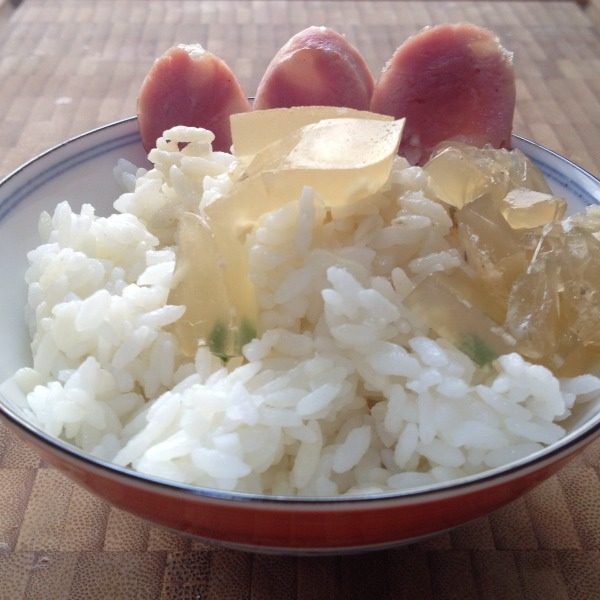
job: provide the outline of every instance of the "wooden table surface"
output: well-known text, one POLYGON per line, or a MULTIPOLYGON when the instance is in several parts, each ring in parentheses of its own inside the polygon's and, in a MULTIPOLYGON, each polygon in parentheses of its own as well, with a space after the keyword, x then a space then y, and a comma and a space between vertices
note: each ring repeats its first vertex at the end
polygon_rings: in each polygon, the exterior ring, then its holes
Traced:
MULTIPOLYGON (((189 599, 444 598, 600 598, 600 441, 594 444, 554 477, 518 501, 482 519, 422 543, 383 552, 347 557, 305 558, 254 555, 210 547, 159 528, 107 505, 44 464, 0 424, 0 599, 189 599)), ((551 147, 598 175, 600 169, 600 12, 593 2, 585 9, 572 2, 421 2, 313 1, 71 0, 25 0, 15 11, 3 4, 0 17, 0 177, 49 146, 98 125, 134 114, 137 89, 154 58, 175 43, 200 42, 230 64, 251 96, 272 54, 294 33, 311 24, 326 24, 344 33, 361 51, 375 74, 405 37, 428 24, 466 20, 491 27, 515 54, 518 96, 515 132, 551 147)))

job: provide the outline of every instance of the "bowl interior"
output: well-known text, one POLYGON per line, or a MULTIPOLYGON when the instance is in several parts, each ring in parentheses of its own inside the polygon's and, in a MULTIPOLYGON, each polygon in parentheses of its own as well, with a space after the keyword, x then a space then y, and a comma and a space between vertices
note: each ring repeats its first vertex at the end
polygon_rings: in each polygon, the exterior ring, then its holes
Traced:
MULTIPOLYGON (((120 157, 140 166, 149 166, 140 141, 135 118, 130 118, 98 129, 73 139, 52 149, 29 162, 0 183, 0 270, 4 282, 0 289, 0 304, 2 311, 0 322, 0 382, 5 381, 19 368, 31 364, 28 333, 24 318, 26 291, 24 276, 27 265, 27 252, 39 244, 37 225, 40 213, 45 210, 51 212, 57 203, 66 200, 77 210, 84 203, 90 203, 96 207, 97 214, 106 215, 112 211, 112 204, 122 191, 113 176, 113 169, 120 157)), ((600 182, 588 173, 562 157, 527 140, 514 136, 513 143, 535 161, 546 177, 555 193, 567 199, 570 213, 581 210, 586 204, 600 203, 600 182)), ((559 445, 576 437, 600 421, 600 400, 579 406, 570 419, 562 423, 568 430, 568 435, 559 445)))

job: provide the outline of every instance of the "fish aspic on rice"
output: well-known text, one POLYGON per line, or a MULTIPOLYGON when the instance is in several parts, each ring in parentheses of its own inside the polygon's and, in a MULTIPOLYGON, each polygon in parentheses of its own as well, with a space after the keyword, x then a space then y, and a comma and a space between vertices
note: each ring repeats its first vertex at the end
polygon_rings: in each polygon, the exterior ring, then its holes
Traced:
MULTIPOLYGON (((432 276, 474 275, 456 232, 456 207, 439 199, 432 185, 434 174, 395 155, 402 130, 390 119, 334 110, 328 117, 314 115, 265 145, 234 137, 234 155, 211 151, 212 132, 181 126, 166 131, 149 155, 154 166, 149 172, 121 162, 116 172, 128 190, 114 202, 115 213, 104 219, 87 204, 77 214, 64 202, 40 219, 41 245, 29 253, 28 310, 34 366, 22 369, 2 388, 40 428, 114 463, 168 479, 221 489, 270 494, 325 496, 399 490, 463 477, 525 457, 560 439, 566 433, 561 424, 575 405, 600 394, 600 379, 589 373, 561 379, 541 364, 533 364, 516 351, 520 343, 501 322, 492 340, 465 333, 459 341, 429 319, 414 301, 432 276), (345 143, 322 132, 338 132, 344 122, 360 133, 389 127, 389 144, 370 157, 359 139, 345 143), (338 151, 329 164, 311 165, 297 149, 299 141, 330 144, 338 151), (206 250, 184 255, 184 224, 207 240, 206 250), (237 211, 247 194, 253 197, 252 208, 241 216, 237 211), (283 188, 295 190, 291 199, 280 195, 283 188), (338 183, 331 189, 326 178, 333 173, 338 183), (217 251, 230 240, 224 255, 217 251)), ((516 173, 526 160, 515 151, 497 150, 493 160, 511 158, 516 167, 504 184, 508 193, 530 179, 516 173)), ((590 208, 585 226, 597 237, 598 213, 590 208)), ((273 118, 285 129, 295 120, 275 111, 273 118)), ((549 220, 558 227, 562 214, 558 207, 549 220)), ((568 218, 559 227, 578 228, 568 218)))

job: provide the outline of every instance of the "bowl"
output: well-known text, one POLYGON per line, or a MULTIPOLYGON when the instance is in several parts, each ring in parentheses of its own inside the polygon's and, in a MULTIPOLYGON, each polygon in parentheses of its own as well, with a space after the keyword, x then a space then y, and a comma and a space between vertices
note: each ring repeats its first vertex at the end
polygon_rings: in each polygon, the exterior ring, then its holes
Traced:
MULTIPOLYGON (((123 468, 94 457, 37 429, 6 398, 0 397, 0 416, 6 425, 39 453, 43 459, 92 492, 124 510, 176 530, 213 542, 241 549, 266 552, 314 554, 365 551, 412 542, 475 519, 517 498, 558 470, 600 433, 600 400, 583 405, 566 423, 567 435, 542 451, 510 464, 452 482, 386 494, 329 498, 278 497, 228 492, 176 483, 123 468)), ((147 164, 134 117, 101 127, 62 143, 23 165, 0 183, 0 270, 5 284, 0 288, 0 382, 8 379, 16 369, 31 363, 28 332, 24 321, 26 252, 37 245, 37 222, 41 210, 51 210, 59 201, 67 200, 78 209, 84 201, 93 203, 100 215, 112 212, 112 202, 121 191, 112 177, 112 169, 120 157, 142 166, 147 164)), ((544 173, 554 191, 568 200, 570 213, 592 203, 600 203, 600 181, 567 159, 530 141, 514 135, 512 143, 530 157, 544 173)))

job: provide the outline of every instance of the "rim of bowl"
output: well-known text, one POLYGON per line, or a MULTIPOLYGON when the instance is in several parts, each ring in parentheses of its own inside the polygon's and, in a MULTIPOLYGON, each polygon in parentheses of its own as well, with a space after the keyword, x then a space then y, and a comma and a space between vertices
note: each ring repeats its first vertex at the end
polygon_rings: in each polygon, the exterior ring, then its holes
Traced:
MULTIPOLYGON (((0 415, 26 434, 30 435, 68 459, 102 471, 110 477, 124 478, 134 485, 160 488, 162 492, 177 494, 185 493, 202 499, 240 504, 275 505, 279 508, 317 507, 321 509, 334 508, 341 504, 346 505, 385 503, 396 501, 420 502, 433 500, 440 496, 457 495, 469 488, 473 491, 500 483, 518 473, 524 475, 535 471, 545 463, 555 462, 561 455, 568 456, 580 446, 584 446, 600 433, 600 411, 556 442, 532 454, 498 467, 457 479, 400 490, 352 495, 316 496, 270 495, 236 491, 229 491, 177 482, 117 465, 88 453, 64 440, 49 435, 30 422, 8 403, 0 401, 0 415)), ((137 120, 136 115, 105 124, 69 138, 38 154, 12 171, 0 181, 0 188, 32 165, 44 159, 56 151, 79 140, 112 128, 131 124, 137 120)), ((585 169, 562 155, 538 143, 513 133, 511 137, 521 145, 532 148, 566 165, 592 184, 600 189, 600 180, 585 169)))

